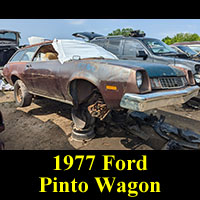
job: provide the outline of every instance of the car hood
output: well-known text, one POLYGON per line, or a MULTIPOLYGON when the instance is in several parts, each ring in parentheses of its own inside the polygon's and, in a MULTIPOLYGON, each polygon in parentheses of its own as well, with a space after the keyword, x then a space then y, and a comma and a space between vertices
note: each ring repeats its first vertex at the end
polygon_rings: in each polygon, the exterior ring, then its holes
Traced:
POLYGON ((95 62, 105 63, 113 65, 120 66, 127 68, 133 68, 138 67, 142 68, 146 70, 150 78, 151 77, 163 77, 178 76, 182 76, 184 75, 183 71, 180 70, 166 65, 161 64, 157 64, 144 62, 138 62, 130 60, 95 60, 95 62))

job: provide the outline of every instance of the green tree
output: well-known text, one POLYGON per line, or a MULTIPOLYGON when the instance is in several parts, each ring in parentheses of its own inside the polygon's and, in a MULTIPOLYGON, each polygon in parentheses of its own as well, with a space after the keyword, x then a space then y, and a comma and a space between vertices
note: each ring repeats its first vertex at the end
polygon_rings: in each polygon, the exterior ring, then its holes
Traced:
POLYGON ((133 30, 132 28, 124 28, 121 30, 122 29, 117 29, 113 31, 113 32, 108 34, 108 36, 121 35, 125 36, 129 36, 130 34, 133 30))
POLYGON ((162 39, 162 41, 169 45, 172 44, 176 43, 177 42, 193 41, 196 41, 200 40, 200 36, 198 34, 194 33, 195 34, 187 33, 179 33, 177 34, 173 37, 171 38, 168 36, 162 39))

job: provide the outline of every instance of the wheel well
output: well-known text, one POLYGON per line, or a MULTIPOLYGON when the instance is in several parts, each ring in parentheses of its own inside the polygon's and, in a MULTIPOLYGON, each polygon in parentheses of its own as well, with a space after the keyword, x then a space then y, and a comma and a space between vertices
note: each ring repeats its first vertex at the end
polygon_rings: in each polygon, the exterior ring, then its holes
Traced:
POLYGON ((87 110, 86 114, 87 113, 88 113, 93 117, 98 118, 101 120, 105 118, 110 111, 104 101, 103 97, 98 89, 95 85, 90 82, 86 80, 79 79, 77 80, 73 80, 70 85, 70 93, 72 97, 73 105, 74 110, 85 113, 85 107, 87 110))
POLYGON ((72 96, 74 106, 82 103, 88 101, 93 93, 98 92, 99 94, 99 91, 97 87, 95 85, 88 81, 83 79, 75 79, 77 80, 73 80, 70 84, 69 91, 71 96, 72 96))
POLYGON ((16 77, 18 76, 12 75, 11 78, 13 85, 14 85, 17 80, 20 78, 16 77))

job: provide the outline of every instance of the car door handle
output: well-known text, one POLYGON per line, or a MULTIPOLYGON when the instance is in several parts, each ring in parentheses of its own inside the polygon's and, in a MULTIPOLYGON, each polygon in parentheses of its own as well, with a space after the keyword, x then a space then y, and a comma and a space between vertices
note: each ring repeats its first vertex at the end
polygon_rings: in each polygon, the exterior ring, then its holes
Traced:
POLYGON ((31 64, 27 64, 26 67, 27 68, 31 68, 33 66, 31 64))

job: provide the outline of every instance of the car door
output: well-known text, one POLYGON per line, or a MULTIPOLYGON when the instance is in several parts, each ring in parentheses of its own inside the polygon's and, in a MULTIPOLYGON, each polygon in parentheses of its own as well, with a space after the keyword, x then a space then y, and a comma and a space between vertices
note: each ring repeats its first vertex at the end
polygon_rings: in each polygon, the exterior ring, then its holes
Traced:
POLYGON ((29 69, 30 65, 31 67, 30 62, 31 62, 36 50, 37 50, 38 46, 34 46, 32 47, 26 48, 22 51, 24 51, 23 55, 20 60, 20 64, 24 69, 22 75, 22 80, 25 84, 29 91, 32 91, 33 89, 33 82, 32 75, 29 69))
POLYGON ((32 74, 33 86, 33 92, 37 94, 38 95, 50 97, 55 98, 59 98, 63 99, 62 92, 61 94, 60 88, 58 83, 59 75, 59 67, 60 63, 59 62, 55 60, 56 61, 44 61, 36 62, 34 61, 30 63, 31 65, 30 70, 32 74))
POLYGON ((104 48, 108 51, 109 51, 115 55, 119 58, 120 58, 121 53, 122 55, 123 40, 121 37, 108 37, 105 43, 104 48))
POLYGON ((60 62, 55 58, 56 59, 49 60, 48 58, 44 59, 37 59, 39 58, 41 53, 45 55, 46 54, 50 51, 52 45, 44 45, 39 48, 32 61, 33 62, 30 62, 26 72, 31 75, 32 83, 33 84, 33 88, 32 92, 38 95, 45 96, 53 98, 59 98, 63 99, 63 95, 62 94, 58 83, 59 75, 60 62))
POLYGON ((123 51, 122 50, 122 55, 119 56, 120 59, 131 60, 142 61, 153 62, 153 60, 150 55, 148 51, 146 49, 140 42, 136 40, 131 38, 132 39, 126 38, 124 42, 123 51))

